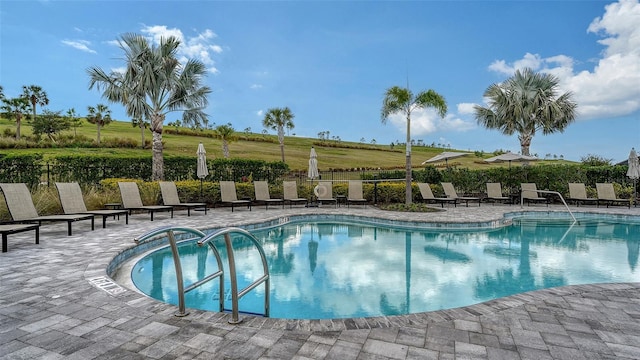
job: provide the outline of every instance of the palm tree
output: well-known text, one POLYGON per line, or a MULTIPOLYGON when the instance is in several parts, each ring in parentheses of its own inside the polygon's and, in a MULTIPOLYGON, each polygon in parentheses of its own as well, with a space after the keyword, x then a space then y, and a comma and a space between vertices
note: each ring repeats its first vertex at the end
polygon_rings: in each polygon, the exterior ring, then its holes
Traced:
POLYGON ((34 85, 28 86, 23 86, 23 96, 29 100, 31 104, 32 116, 32 122, 35 121, 36 113, 36 105, 38 104, 42 106, 48 105, 49 101, 46 93, 40 86, 34 85))
POLYGON ((145 145, 145 136, 144 132, 147 127, 149 124, 148 122, 141 119, 132 119, 132 126, 135 127, 139 127, 141 131, 141 148, 144 149, 145 145))
POLYGON ((283 108, 272 108, 267 111, 263 120, 263 126, 277 131, 281 152, 281 156, 282 162, 285 162, 284 147, 284 129, 286 128, 289 130, 294 128, 293 120, 294 116, 290 109, 287 107, 283 108))
POLYGON ((100 145, 100 132, 101 128, 107 125, 111 122, 111 111, 106 105, 102 104, 98 104, 95 108, 91 106, 88 107, 88 111, 89 113, 86 118, 88 122, 97 125, 97 144, 100 145))
POLYGON ((554 75, 535 73, 532 69, 526 68, 521 71, 517 70, 513 76, 504 82, 490 85, 484 93, 484 97, 489 99, 488 107, 475 106, 475 116, 479 124, 489 129, 497 129, 507 136, 518 132, 522 155, 530 155, 530 143, 537 131, 541 131, 545 135, 557 132, 563 132, 566 127, 575 120, 577 104, 572 100, 573 93, 567 92, 559 96, 557 94, 559 79, 554 75))
POLYGON ((412 201, 411 180, 412 176, 411 163, 411 149, 410 120, 412 111, 424 108, 434 108, 442 118, 445 116, 447 111, 447 105, 443 96, 432 90, 423 91, 415 95, 408 89, 395 86, 390 88, 386 91, 381 112, 381 120, 384 125, 391 114, 400 113, 406 116, 407 123, 406 128, 406 176, 405 180, 406 192, 406 204, 409 205, 412 201))
POLYGON ((30 111, 30 105, 29 101, 26 97, 23 96, 15 98, 9 98, 3 97, 1 100, 4 104, 1 108, 16 120, 16 139, 20 139, 21 133, 20 131, 21 127, 21 121, 24 114, 30 111))
POLYGON ((77 137, 77 127, 80 127, 82 123, 75 110, 75 108, 72 108, 68 109, 65 115, 65 117, 70 126, 73 127, 74 131, 74 137, 77 137))
POLYGON ((177 60, 177 51, 180 41, 172 36, 161 39, 159 45, 151 45, 144 36, 129 33, 121 36, 118 42, 126 57, 126 70, 122 72, 112 72, 108 74, 100 68, 92 67, 87 70, 90 77, 89 90, 95 86, 104 91, 102 96, 112 102, 123 104, 129 117, 140 119, 149 119, 153 136, 152 145, 152 180, 162 180, 164 176, 162 133, 164 120, 169 112, 181 111, 183 115, 182 123, 197 126, 207 121, 207 116, 203 110, 208 104, 207 95, 211 92, 210 88, 201 84, 207 69, 201 61, 189 60, 183 65, 177 60))
POLYGON ((220 125, 215 128, 215 132, 216 136, 222 140, 222 144, 223 156, 228 159, 230 155, 229 150, 229 143, 236 140, 235 131, 231 123, 224 125, 220 125))

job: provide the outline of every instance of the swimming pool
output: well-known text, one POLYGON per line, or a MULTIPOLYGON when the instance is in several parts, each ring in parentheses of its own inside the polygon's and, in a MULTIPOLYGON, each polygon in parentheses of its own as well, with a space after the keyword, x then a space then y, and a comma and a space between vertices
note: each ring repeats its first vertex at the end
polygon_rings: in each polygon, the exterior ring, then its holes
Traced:
MULTIPOLYGON (((557 286, 590 283, 639 281, 638 257, 640 221, 612 218, 579 217, 579 223, 573 224, 565 217, 536 215, 535 218, 518 215, 510 226, 472 229, 420 229, 409 226, 379 226, 371 222, 334 221, 286 222, 281 226, 251 231, 262 243, 268 259, 271 276, 271 317, 309 319, 361 317, 415 313, 469 305, 521 292, 557 286)), ((142 258, 132 269, 131 276, 134 283, 145 294, 162 301, 177 304, 175 273, 169 249, 161 249, 142 258)), ((218 269, 212 255, 192 242, 180 243, 184 278, 187 285, 218 269)), ((236 258, 240 287, 244 286, 261 274, 262 266, 257 252, 241 239, 237 239, 236 258)), ((217 311, 217 281, 186 294, 186 307, 217 311)), ((261 313, 264 299, 264 288, 260 286, 240 300, 241 311, 261 313)), ((229 298, 225 307, 230 308, 229 298)))

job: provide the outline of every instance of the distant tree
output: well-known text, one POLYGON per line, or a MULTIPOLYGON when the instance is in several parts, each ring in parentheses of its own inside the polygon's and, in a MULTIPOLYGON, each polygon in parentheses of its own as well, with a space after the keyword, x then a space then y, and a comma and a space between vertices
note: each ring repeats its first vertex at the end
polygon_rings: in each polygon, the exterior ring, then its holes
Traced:
POLYGON ((21 122, 24 114, 29 112, 31 106, 28 99, 22 96, 15 98, 7 98, 3 97, 2 100, 3 105, 2 110, 6 112, 9 118, 15 119, 16 123, 16 139, 20 139, 21 133, 20 131, 21 127, 21 122))
POLYGON ((88 106, 88 114, 86 117, 88 122, 97 125, 97 144, 100 145, 101 141, 101 128, 107 125, 112 121, 111 116, 111 112, 106 105, 102 104, 98 104, 96 107, 88 106))
POLYGON ((54 112, 45 109, 40 116, 35 117, 37 118, 32 123, 32 132, 38 137, 44 134, 52 141, 55 142, 55 137, 61 132, 69 129, 71 125, 65 116, 62 116, 60 111, 54 112))
POLYGON ((49 104, 49 100, 46 93, 40 86, 34 85, 28 86, 23 86, 23 96, 27 98, 31 104, 32 116, 31 120, 34 121, 36 117, 36 106, 38 105, 45 106, 49 104))
POLYGON ((386 90, 381 111, 381 120, 384 125, 387 121, 388 117, 393 114, 398 113, 406 116, 406 176, 405 181, 406 193, 406 197, 405 201, 408 206, 412 201, 411 180, 412 175, 411 162, 410 127, 411 113, 415 110, 425 108, 434 108, 442 118, 447 113, 447 105, 444 97, 433 90, 423 91, 415 95, 408 89, 395 86, 386 90))
POLYGON ((377 143, 376 139, 371 139, 370 143, 374 145, 377 143))
POLYGON ((229 143, 237 140, 237 136, 235 136, 235 131, 231 123, 224 125, 220 125, 215 128, 216 137, 222 140, 222 145, 223 155, 226 159, 230 157, 229 148, 229 143))
POLYGON ((504 82, 490 85, 484 93, 484 97, 489 99, 488 107, 475 106, 475 116, 479 124, 489 129, 497 129, 506 135, 519 134, 522 155, 530 155, 530 147, 532 139, 537 132, 541 130, 544 135, 562 131, 575 120, 577 104, 572 100, 573 94, 568 92, 558 96, 558 88, 559 80, 556 76, 549 74, 536 73, 531 69, 527 68, 523 70, 517 70, 513 76, 504 82))
POLYGON ((613 160, 611 159, 607 159, 601 156, 592 154, 589 154, 580 158, 582 159, 580 160, 583 165, 592 166, 607 166, 611 165, 613 160))
POLYGON ((361 137, 360 141, 361 143, 365 143, 366 141, 367 140, 363 137, 361 137))
POLYGON ((251 133, 251 127, 248 127, 244 129, 245 134, 247 134, 247 135, 251 133))
POLYGON ((70 108, 66 113, 66 119, 70 126, 73 128, 74 132, 74 137, 77 137, 77 127, 79 127, 82 125, 82 121, 78 116, 74 108, 70 108))
POLYGON ((4 99, 5 95, 4 97, 4 90, 2 86, 0 86, 0 101, 4 99))
POLYGON ((124 104, 128 117, 142 119, 149 119, 153 136, 152 149, 152 180, 163 180, 164 174, 162 131, 166 116, 169 112, 182 111, 184 124, 198 124, 208 118, 203 110, 208 104, 207 95, 212 91, 209 87, 201 85, 203 77, 208 73, 206 67, 202 62, 190 59, 183 65, 178 59, 177 53, 180 42, 176 37, 171 36, 161 39, 158 46, 150 44, 145 36, 129 33, 120 37, 119 44, 126 56, 126 68, 124 72, 113 71, 109 74, 97 67, 87 69, 90 79, 89 90, 96 86, 100 90, 104 90, 102 96, 112 102, 124 104))
POLYGON ((149 126, 149 122, 142 119, 134 119, 136 118, 132 119, 132 126, 135 127, 139 127, 141 132, 141 148, 144 149, 145 147, 145 129, 149 126))
POLYGON ((293 120, 294 116, 290 109, 287 107, 282 108, 272 108, 267 111, 263 120, 263 126, 277 131, 280 146, 281 154, 281 158, 282 162, 285 162, 284 145, 284 132, 285 128, 289 130, 294 128, 293 120))

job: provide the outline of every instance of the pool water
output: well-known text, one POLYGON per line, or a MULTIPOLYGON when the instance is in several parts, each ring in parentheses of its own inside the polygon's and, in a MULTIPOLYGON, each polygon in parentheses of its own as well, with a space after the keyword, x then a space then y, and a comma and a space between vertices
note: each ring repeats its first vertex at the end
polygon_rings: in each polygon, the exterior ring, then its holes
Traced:
MULTIPOLYGON (((262 244, 267 257, 271 278, 271 317, 295 319, 317 319, 363 317, 406 314, 465 306, 526 291, 559 286, 592 283, 640 281, 638 262, 640 239, 640 222, 618 222, 614 220, 584 220, 574 224, 566 219, 524 219, 514 219, 513 225, 489 230, 398 229, 361 223, 292 222, 275 228, 251 231, 262 244)), ((163 248, 144 257, 132 269, 132 280, 139 290, 158 300, 177 304, 175 272, 170 249, 163 248)), ((179 247, 186 286, 217 270, 217 263, 211 251, 192 242, 182 242, 179 247)), ((262 275, 262 267, 258 253, 250 242, 241 237, 234 237, 234 248, 240 290, 262 275)), ((218 311, 218 281, 214 280, 186 294, 186 307, 218 311)), ((260 285, 240 300, 240 311, 262 313, 264 308, 264 286, 260 285)), ((231 296, 226 295, 225 308, 231 309, 231 296)), ((225 265, 226 256, 221 240, 220 247, 225 265)))

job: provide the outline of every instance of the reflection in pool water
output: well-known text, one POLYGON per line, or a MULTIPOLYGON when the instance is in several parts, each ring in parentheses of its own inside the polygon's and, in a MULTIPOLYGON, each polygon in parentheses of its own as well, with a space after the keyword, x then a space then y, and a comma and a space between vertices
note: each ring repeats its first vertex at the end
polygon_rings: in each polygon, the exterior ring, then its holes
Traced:
MULTIPOLYGON (((252 232, 262 243, 268 259, 271 278, 271 316, 278 318, 339 318, 405 314, 464 306, 521 292, 563 285, 608 282, 633 282, 639 279, 638 262, 640 223, 620 223, 590 220, 571 225, 570 221, 544 220, 523 220, 506 227, 490 230, 448 230, 400 229, 352 223, 291 223, 278 227, 252 232)), ((132 280, 140 290, 159 300, 177 304, 175 273, 170 249, 162 249, 145 257, 136 264, 132 271, 132 280)), ((206 248, 199 248, 193 243, 182 243, 180 248, 185 284, 190 284, 217 270, 215 258, 206 248)), ((263 273, 258 253, 246 239, 237 236, 234 240, 239 286, 243 288, 263 273)), ((217 280, 186 294, 186 307, 217 311, 217 280)), ((240 300, 240 311, 262 313, 265 287, 260 286, 240 300)), ((229 294, 225 307, 231 308, 229 294)), ((223 258, 227 255, 219 241, 223 258)))

